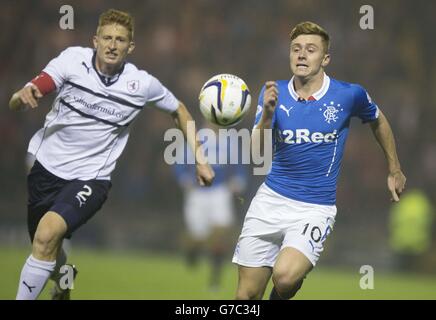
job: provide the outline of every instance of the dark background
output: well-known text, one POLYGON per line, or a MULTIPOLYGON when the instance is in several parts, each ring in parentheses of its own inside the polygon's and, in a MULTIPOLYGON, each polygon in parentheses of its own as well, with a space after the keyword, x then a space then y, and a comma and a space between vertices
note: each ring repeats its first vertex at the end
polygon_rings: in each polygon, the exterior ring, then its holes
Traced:
MULTIPOLYGON (((290 79, 288 34, 293 26, 301 21, 310 20, 320 24, 330 33, 332 61, 326 72, 330 77, 363 85, 388 118, 395 134, 399 156, 408 181, 408 188, 421 188, 433 203, 436 198, 436 89, 436 44, 434 15, 436 11, 436 1, 318 1, 314 0, 270 1, 191 0, 187 1, 75 1, 70 3, 74 9, 74 30, 62 30, 59 26, 59 9, 65 2, 46 1, 1 1, 0 20, 0 103, 0 180, 0 244, 28 245, 26 218, 25 156, 29 138, 41 127, 55 95, 43 99, 38 109, 23 113, 12 113, 7 106, 11 94, 40 72, 48 62, 67 46, 91 46, 100 12, 112 7, 132 13, 136 19, 135 50, 129 60, 154 75, 188 106, 195 119, 202 120, 197 104, 198 91, 206 80, 217 73, 233 73, 244 79, 251 90, 253 101, 250 112, 238 127, 251 127, 259 91, 265 80, 290 79), (365 4, 371 4, 375 11, 375 30, 361 30, 359 8, 365 4)), ((130 141, 113 174, 113 187, 108 201, 100 212, 74 236, 73 244, 109 248, 133 248, 176 252, 179 247, 179 234, 182 230, 182 194, 175 181, 170 167, 164 162, 163 151, 167 144, 163 139, 164 131, 174 125, 169 116, 152 109, 143 112, 132 129, 130 141)), ((387 170, 384 158, 367 125, 353 121, 343 161, 337 196, 338 215, 335 230, 330 238, 322 261, 333 264, 373 263, 388 267, 392 264, 392 253, 389 247, 388 217, 391 206, 386 185, 387 170)), ((264 178, 251 176, 244 203, 235 202, 238 213, 238 232, 250 200, 264 178)), ((428 270, 436 269, 435 244, 424 257, 428 270)))

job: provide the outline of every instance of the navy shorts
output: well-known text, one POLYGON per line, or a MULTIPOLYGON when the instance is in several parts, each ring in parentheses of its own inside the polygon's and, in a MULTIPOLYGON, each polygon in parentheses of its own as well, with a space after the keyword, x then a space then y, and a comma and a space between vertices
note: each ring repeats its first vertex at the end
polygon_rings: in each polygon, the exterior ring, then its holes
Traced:
POLYGON ((39 222, 44 215, 49 211, 53 211, 62 216, 67 225, 67 231, 65 237, 69 239, 74 231, 89 220, 102 206, 106 199, 111 186, 111 182, 107 180, 64 180, 51 173, 47 170, 36 160, 27 178, 28 192, 28 230, 32 242, 39 222))

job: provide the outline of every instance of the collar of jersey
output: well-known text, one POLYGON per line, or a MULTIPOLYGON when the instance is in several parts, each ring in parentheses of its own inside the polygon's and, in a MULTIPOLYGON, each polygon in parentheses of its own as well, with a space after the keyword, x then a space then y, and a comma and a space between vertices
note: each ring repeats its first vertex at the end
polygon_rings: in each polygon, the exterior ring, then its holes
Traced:
POLYGON ((93 54, 92 61, 92 65, 100 80, 105 86, 110 86, 116 82, 117 82, 120 76, 124 70, 125 65, 125 61, 122 65, 119 72, 118 72, 114 75, 110 77, 106 76, 99 72, 96 66, 96 53, 95 49, 93 54))
MULTIPOLYGON (((315 100, 320 100, 327 92, 329 88, 330 84, 330 78, 324 73, 323 83, 321 87, 318 91, 311 95, 315 100)), ((294 77, 295 79, 294 75, 289 82, 288 85, 288 89, 290 94, 295 101, 299 101, 299 97, 300 98, 295 90, 294 85, 294 77)))

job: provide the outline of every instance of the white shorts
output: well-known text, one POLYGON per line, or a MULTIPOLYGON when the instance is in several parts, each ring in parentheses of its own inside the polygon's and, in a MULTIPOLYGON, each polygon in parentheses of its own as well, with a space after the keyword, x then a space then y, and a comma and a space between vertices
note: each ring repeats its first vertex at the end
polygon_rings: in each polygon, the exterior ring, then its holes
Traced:
POLYGON ((273 267, 280 251, 286 247, 292 247, 303 253, 315 267, 323 248, 323 243, 332 230, 335 221, 336 211, 336 206, 312 204, 293 200, 278 194, 264 184, 262 184, 252 201, 245 218, 241 234, 236 247, 232 262, 246 267, 273 267))
POLYGON ((228 227, 232 225, 234 220, 233 213, 233 203, 232 194, 226 186, 216 186, 218 187, 192 189, 186 193, 184 212, 185 221, 188 231, 194 238, 202 240, 209 236, 213 227, 228 227))

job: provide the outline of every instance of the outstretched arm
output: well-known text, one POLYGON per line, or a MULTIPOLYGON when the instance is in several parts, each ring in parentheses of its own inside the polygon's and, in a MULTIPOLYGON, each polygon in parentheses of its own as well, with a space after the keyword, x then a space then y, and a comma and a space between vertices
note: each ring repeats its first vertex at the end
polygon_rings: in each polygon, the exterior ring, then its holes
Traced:
POLYGON ((403 173, 401 169, 400 163, 397 155, 394 136, 388 121, 382 112, 380 111, 379 118, 371 123, 371 128, 376 139, 383 150, 387 161, 388 167, 389 172, 387 180, 388 188, 392 195, 391 201, 398 202, 401 194, 405 188, 406 178, 403 173))
POLYGON ((31 83, 30 83, 13 94, 9 102, 9 108, 13 111, 25 111, 30 107, 35 109, 38 105, 38 99, 42 98, 43 96, 37 86, 31 83))
POLYGON ((207 160, 204 156, 201 146, 196 139, 196 132, 188 134, 188 121, 194 121, 192 117, 187 109, 183 103, 179 101, 179 106, 177 110, 172 114, 175 122, 179 129, 183 131, 184 136, 191 148, 195 156, 196 164, 196 171, 197 179, 198 183, 202 186, 208 186, 212 184, 214 177, 214 171, 207 162, 207 160))
POLYGON ((36 77, 32 81, 27 84, 21 89, 13 94, 9 102, 9 106, 11 110, 16 111, 22 111, 26 110, 30 107, 35 109, 38 105, 38 100, 56 89, 56 85, 54 81, 50 75, 43 71, 36 77))

